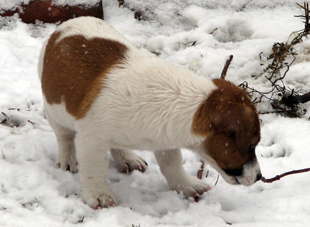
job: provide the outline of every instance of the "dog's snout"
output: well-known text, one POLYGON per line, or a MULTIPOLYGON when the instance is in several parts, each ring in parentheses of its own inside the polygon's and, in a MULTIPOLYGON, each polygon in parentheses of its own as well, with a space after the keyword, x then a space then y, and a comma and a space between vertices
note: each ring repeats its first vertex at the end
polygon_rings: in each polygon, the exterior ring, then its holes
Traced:
POLYGON ((259 172, 256 177, 256 181, 257 181, 261 180, 262 176, 261 172, 259 172))

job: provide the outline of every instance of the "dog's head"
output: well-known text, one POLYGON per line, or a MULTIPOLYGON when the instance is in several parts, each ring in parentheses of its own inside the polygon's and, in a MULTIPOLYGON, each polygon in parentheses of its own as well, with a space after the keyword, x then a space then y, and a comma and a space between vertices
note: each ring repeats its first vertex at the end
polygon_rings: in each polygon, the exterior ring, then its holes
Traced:
POLYGON ((210 95, 197 111, 194 117, 193 126, 193 132, 206 138, 203 143, 199 145, 198 151, 202 157, 216 169, 228 183, 235 184, 250 185, 261 179, 261 171, 255 153, 255 148, 260 140, 260 125, 258 115, 255 107, 246 93, 241 89, 235 85, 227 81, 218 79, 220 80, 212 80, 217 87, 210 95))

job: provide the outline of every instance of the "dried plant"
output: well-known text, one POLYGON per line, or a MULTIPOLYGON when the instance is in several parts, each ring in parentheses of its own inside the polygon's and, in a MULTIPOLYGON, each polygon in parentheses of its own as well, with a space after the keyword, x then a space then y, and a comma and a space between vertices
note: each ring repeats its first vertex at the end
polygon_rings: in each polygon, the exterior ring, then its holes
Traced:
POLYGON ((271 85, 271 89, 265 92, 259 91, 254 88, 250 87, 246 81, 239 85, 244 89, 245 89, 255 104, 267 101, 269 102, 274 111, 266 111, 260 110, 259 114, 274 113, 284 114, 291 117, 299 117, 307 112, 297 104, 310 101, 310 93, 304 94, 300 94, 295 90, 285 86, 283 80, 286 76, 289 70, 291 65, 295 62, 297 53, 295 46, 301 43, 306 38, 307 38, 310 32, 309 15, 309 4, 305 2, 304 5, 296 4, 304 10, 304 15, 295 16, 304 19, 304 29, 291 33, 287 42, 283 43, 274 43, 271 54, 267 57, 267 61, 271 61, 264 70, 262 76, 264 76, 271 85))

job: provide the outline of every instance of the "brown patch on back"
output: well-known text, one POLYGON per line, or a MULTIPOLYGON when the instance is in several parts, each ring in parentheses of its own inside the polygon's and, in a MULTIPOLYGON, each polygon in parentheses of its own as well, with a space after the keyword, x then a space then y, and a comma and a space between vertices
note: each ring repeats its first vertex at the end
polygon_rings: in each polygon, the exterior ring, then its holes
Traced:
POLYGON ((211 93, 206 100, 198 109, 194 116, 192 128, 193 132, 198 135, 204 136, 207 138, 204 143, 206 152, 213 158, 222 169, 235 169, 242 168, 243 165, 255 157, 255 153, 249 151, 249 147, 258 143, 260 139, 260 130, 259 119, 254 105, 246 93, 241 89, 235 85, 225 80, 217 79, 212 81, 218 88, 211 93))
POLYGON ((124 45, 116 41, 96 37, 88 39, 81 35, 69 36, 62 39, 56 43, 62 32, 54 32, 50 38, 46 47, 43 66, 42 79, 42 89, 48 103, 51 104, 58 104, 64 101, 67 111, 77 119, 80 119, 84 117, 103 87, 105 75, 113 68, 125 61, 125 54, 128 48, 124 45))

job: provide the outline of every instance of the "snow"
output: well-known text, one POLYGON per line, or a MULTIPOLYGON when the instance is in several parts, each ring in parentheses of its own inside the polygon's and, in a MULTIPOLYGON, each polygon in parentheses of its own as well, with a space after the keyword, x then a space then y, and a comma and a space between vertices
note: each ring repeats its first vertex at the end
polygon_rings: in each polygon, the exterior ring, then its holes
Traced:
MULTIPOLYGON (((208 226, 269 227, 288 227, 308 226, 310 221, 310 178, 308 173, 289 176, 270 184, 259 182, 249 187, 228 185, 221 177, 216 185, 218 173, 206 164, 203 179, 214 188, 203 196, 198 203, 184 198, 175 192, 169 190, 152 153, 136 151, 148 162, 149 167, 145 173, 135 172, 129 175, 118 173, 110 156, 109 183, 120 201, 120 206, 108 209, 92 210, 83 202, 79 176, 55 168, 57 153, 57 144, 53 133, 44 116, 40 86, 37 74, 37 65, 39 53, 42 44, 55 29, 55 25, 26 25, 16 18, 9 21, 1 19, 0 40, 0 123, 0 164, 0 226, 76 226, 77 222, 81 226, 136 226, 208 226)), ((218 78, 228 56, 234 54, 234 59, 228 71, 227 79, 237 84, 241 83, 245 80, 252 86, 259 90, 268 90, 270 85, 265 78, 260 76, 264 67, 258 55, 263 51, 263 59, 270 55, 273 42, 286 42, 291 32, 303 29, 302 20, 293 16, 302 14, 302 10, 291 0, 228 1, 176 0, 147 1, 137 0, 125 1, 125 5, 119 8, 116 0, 108 0, 104 2, 105 20, 118 30, 143 51, 150 51, 175 64, 188 68, 202 76, 213 78, 218 78), (140 10, 146 19, 141 21, 134 19, 134 10, 140 10)), ((263 174, 267 178, 295 169, 310 167, 310 124, 307 113, 303 118, 296 119, 270 114, 260 115, 262 129, 261 134, 262 138, 256 150, 263 174)), ((305 41, 297 47, 299 54, 284 81, 287 87, 310 91, 309 64, 310 40, 305 41)), ((182 150, 185 170, 195 176, 200 166, 200 158, 187 150, 182 150)), ((2 1, 0 7, 5 8, 17 1, 2 1)), ((310 111, 309 104, 303 107, 310 111)))

